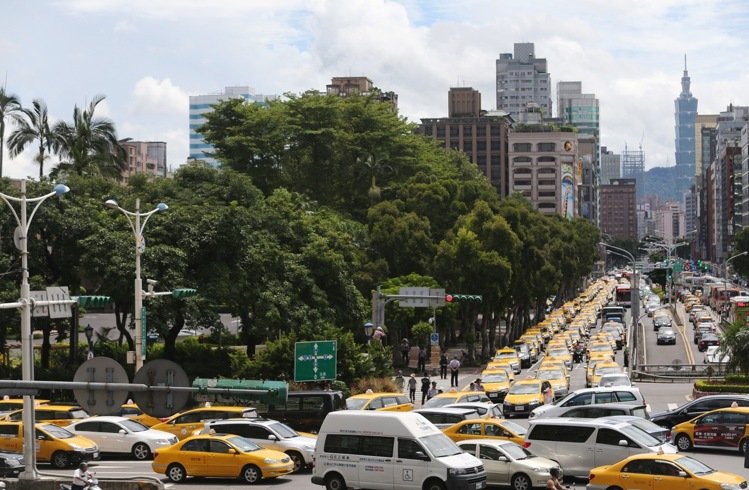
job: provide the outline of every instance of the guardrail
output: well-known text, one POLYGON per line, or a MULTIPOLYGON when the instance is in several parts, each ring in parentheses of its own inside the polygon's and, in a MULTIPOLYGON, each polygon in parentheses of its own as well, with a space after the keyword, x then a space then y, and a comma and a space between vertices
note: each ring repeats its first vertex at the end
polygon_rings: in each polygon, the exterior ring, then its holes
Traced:
POLYGON ((668 382, 672 383, 692 381, 696 379, 723 378, 727 373, 725 365, 683 364, 673 363, 671 364, 655 364, 639 365, 637 370, 632 370, 632 379, 642 382, 668 382))

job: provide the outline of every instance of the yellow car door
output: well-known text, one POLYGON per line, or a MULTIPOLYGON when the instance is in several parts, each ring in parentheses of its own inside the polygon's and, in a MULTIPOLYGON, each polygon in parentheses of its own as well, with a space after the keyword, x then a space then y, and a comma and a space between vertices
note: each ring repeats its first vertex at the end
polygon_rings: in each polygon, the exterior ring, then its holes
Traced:
POLYGON ((207 441, 209 442, 209 451, 206 455, 207 469, 211 474, 207 476, 230 477, 237 477, 241 470, 241 464, 238 464, 239 458, 236 450, 232 448, 225 442, 221 440, 212 440, 207 441))
POLYGON ((22 451, 22 444, 23 436, 21 433, 21 425, 17 423, 0 423, 0 452, 21 453, 22 451))

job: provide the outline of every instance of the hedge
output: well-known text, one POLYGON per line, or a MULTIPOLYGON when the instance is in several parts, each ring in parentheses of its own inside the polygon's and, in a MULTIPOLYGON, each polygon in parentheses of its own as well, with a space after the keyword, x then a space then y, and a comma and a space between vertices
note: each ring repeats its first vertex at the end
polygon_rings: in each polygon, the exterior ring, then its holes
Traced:
POLYGON ((733 384, 749 384, 749 376, 745 375, 726 375, 724 380, 728 383, 733 384))
POLYGON ((749 393, 749 384, 724 384, 726 383, 719 384, 704 380, 699 380, 695 382, 695 389, 703 392, 726 393, 749 393))

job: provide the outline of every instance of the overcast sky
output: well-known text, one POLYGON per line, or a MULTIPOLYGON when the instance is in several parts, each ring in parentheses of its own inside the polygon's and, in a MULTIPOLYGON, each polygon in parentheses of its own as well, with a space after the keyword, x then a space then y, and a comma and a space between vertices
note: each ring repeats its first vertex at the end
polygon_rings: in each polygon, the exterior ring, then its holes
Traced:
MULTIPOLYGON (((61 0, 51 1, 3 0, 3 27, 0 31, 0 76, 7 81, 7 90, 20 96, 24 105, 39 97, 46 100, 53 118, 71 120, 74 104, 83 105, 98 93, 107 97, 100 115, 114 119, 120 138, 168 141, 168 165, 177 167, 188 155, 188 95, 215 92, 228 85, 249 85, 262 95, 324 88, 332 76, 367 75, 379 88, 398 92, 400 112, 410 120, 447 115, 447 90, 452 86, 471 86, 481 91, 483 109, 495 109, 495 62, 500 52, 512 52, 514 42, 535 42, 536 56, 547 58, 553 85, 562 80, 582 80, 584 92, 595 93, 600 98, 601 144, 617 151, 642 144, 648 168, 674 164, 674 99, 678 96, 685 52, 700 113, 717 113, 730 104, 749 104, 749 67, 744 59, 749 47, 749 3, 744 0, 459 0, 61 0)), ((12 176, 38 175, 32 150, 11 162, 6 159, 5 174, 12 176)))

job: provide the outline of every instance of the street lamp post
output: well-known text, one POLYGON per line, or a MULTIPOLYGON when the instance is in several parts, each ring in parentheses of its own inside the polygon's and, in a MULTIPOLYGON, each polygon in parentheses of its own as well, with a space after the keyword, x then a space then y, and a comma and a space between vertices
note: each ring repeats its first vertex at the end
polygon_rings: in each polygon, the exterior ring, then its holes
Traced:
POLYGON ((631 353, 633 361, 629 363, 633 371, 637 366, 637 343, 638 341, 640 300, 639 293, 639 276, 634 256, 627 250, 608 244, 604 242, 600 242, 601 245, 618 255, 622 256, 631 261, 633 271, 632 282, 630 291, 631 295, 631 301, 632 329, 633 333, 630 337, 632 340, 632 346, 631 353))
MULTIPOLYGON (((671 266, 671 257, 674 250, 681 246, 688 245, 690 244, 687 242, 682 242, 671 245, 668 245, 652 242, 648 244, 661 248, 667 252, 666 268, 667 272, 671 266)), ((671 284, 673 281, 668 281, 668 273, 666 274, 667 280, 666 288, 667 302, 670 303, 672 302, 672 289, 671 284)))
POLYGON ((141 273, 141 263, 140 258, 145 248, 145 240, 143 234, 144 229, 150 217, 155 213, 165 211, 169 208, 165 203, 161 202, 152 210, 144 213, 140 213, 140 199, 136 199, 136 206, 134 212, 128 211, 124 209, 113 199, 109 199, 104 204, 109 208, 118 210, 127 218, 133 232, 135 241, 135 256, 134 307, 135 331, 135 371, 137 372, 142 366, 146 355, 143 342, 144 334, 142 320, 142 305, 143 297, 141 273))
MULTIPOLYGON (((33 343, 31 327, 32 302, 30 296, 28 265, 28 234, 31 221, 42 203, 49 198, 67 193, 70 189, 65 184, 57 184, 50 193, 34 198, 26 198, 26 180, 20 180, 20 198, 0 193, 0 197, 10 209, 18 225, 16 231, 17 247, 20 251, 22 276, 20 295, 22 367, 22 381, 33 381, 33 343), (36 203, 30 214, 26 214, 28 203, 36 203), (20 217, 12 203, 20 203, 20 217)), ((26 480, 34 480, 38 478, 36 470, 35 436, 33 402, 33 396, 24 395, 23 400, 23 410, 22 415, 24 442, 23 447, 24 471, 19 475, 19 479, 26 480)))

